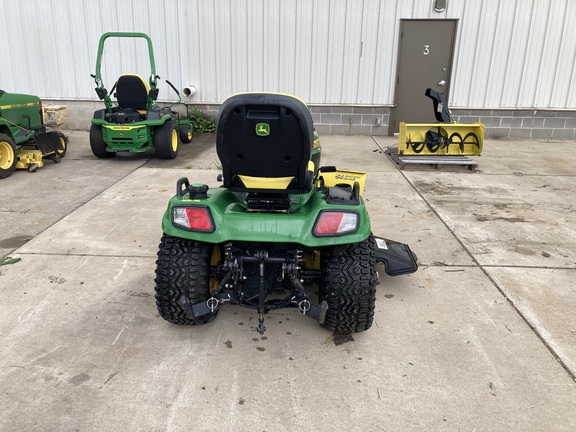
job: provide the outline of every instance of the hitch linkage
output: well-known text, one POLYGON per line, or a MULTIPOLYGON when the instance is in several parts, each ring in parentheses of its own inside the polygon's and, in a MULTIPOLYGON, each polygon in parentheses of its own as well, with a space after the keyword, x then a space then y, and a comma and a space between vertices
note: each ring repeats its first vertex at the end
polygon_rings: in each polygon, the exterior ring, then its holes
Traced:
MULTIPOLYGON (((282 264, 285 268, 288 277, 294 289, 292 293, 286 300, 286 305, 293 305, 298 307, 303 314, 309 316, 323 325, 328 305, 325 300, 318 307, 309 301, 309 296, 297 275, 298 268, 296 263, 287 258, 277 257, 270 257, 266 251, 259 251, 253 255, 243 255, 238 258, 240 265, 244 262, 258 263, 259 267, 258 292, 258 323, 257 332, 262 335, 266 330, 264 323, 264 316, 267 312, 266 301, 267 296, 265 276, 264 272, 266 263, 282 264)), ((183 295, 181 301, 186 309, 188 318, 197 318, 204 315, 213 314, 225 303, 243 304, 239 298, 237 291, 232 290, 222 294, 222 290, 230 286, 226 283, 232 278, 237 281, 239 265, 237 261, 234 265, 228 266, 229 270, 209 299, 202 302, 190 305, 183 295)))

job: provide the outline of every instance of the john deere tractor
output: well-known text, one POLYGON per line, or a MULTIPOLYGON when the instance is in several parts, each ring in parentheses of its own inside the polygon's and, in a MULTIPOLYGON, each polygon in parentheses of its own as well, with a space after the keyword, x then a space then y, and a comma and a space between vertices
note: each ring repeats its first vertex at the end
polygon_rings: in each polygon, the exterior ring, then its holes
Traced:
POLYGON ((180 141, 190 143, 192 139, 192 126, 187 114, 183 115, 173 110, 175 105, 182 104, 178 90, 168 81, 166 81, 177 94, 179 99, 169 107, 161 108, 156 104, 159 91, 156 81, 160 78, 156 74, 152 40, 144 33, 135 33, 111 32, 102 35, 99 42, 94 78, 97 86, 95 90, 99 98, 105 102, 105 108, 95 111, 91 124, 90 143, 93 154, 100 158, 109 158, 115 156, 117 152, 145 152, 155 148, 157 156, 164 159, 174 159, 177 155, 180 141), (105 41, 110 38, 143 38, 147 43, 151 70, 148 82, 138 74, 123 74, 117 79, 110 92, 105 88, 101 74, 102 57, 105 41), (116 97, 115 102, 111 96, 116 97))
POLYGON ((48 132, 43 122, 42 104, 40 98, 32 95, 8 93, 0 89, 0 179, 6 178, 16 169, 27 169, 32 172, 44 165, 43 159, 51 159, 56 162, 66 155, 68 139, 62 132, 48 132))
POLYGON ((370 328, 374 319, 377 276, 375 262, 383 262, 387 273, 393 276, 415 272, 418 266, 416 257, 407 245, 374 236, 362 195, 365 173, 340 170, 332 166, 315 167, 313 150, 315 138, 311 115, 305 104, 295 97, 273 93, 245 93, 232 96, 221 106, 216 135, 216 149, 222 166, 221 187, 211 188, 204 184, 191 184, 185 176, 177 181, 176 194, 170 201, 162 221, 163 235, 160 243, 156 265, 156 301, 159 314, 167 321, 185 326, 210 323, 225 304, 239 304, 255 310, 258 316, 257 332, 265 332, 264 316, 274 309, 293 307, 331 331, 342 333, 361 332, 370 328))

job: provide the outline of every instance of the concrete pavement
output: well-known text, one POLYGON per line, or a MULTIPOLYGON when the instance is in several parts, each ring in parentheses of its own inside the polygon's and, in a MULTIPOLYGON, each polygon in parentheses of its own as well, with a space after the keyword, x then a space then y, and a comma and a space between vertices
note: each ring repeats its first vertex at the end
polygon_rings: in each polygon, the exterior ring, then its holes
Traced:
POLYGON ((575 142, 486 141, 476 174, 468 171, 398 170, 381 151, 396 140, 385 137, 322 136, 324 164, 368 172, 365 193, 374 233, 410 244, 422 263, 417 274, 390 278, 380 269, 375 321, 371 330, 342 340, 292 309, 268 313, 266 335, 256 334, 257 317, 254 311, 234 306, 225 307, 214 322, 200 327, 179 327, 163 321, 157 314, 154 299, 155 258, 161 233, 160 218, 180 176, 215 186, 219 165, 212 136, 198 136, 171 162, 144 155, 122 155, 110 160, 98 160, 91 155, 86 132, 70 132, 69 153, 59 166, 49 161, 34 174, 19 171, 0 182, 0 255, 20 256, 21 262, 0 267, 0 335, 3 341, 0 351, 0 431, 300 431, 304 430, 379 431, 576 431, 576 289, 575 142))

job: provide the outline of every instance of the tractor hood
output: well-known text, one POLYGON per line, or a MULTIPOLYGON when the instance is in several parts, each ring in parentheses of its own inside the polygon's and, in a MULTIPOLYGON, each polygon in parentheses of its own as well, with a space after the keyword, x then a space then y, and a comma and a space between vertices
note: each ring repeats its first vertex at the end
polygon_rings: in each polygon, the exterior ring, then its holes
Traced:
POLYGON ((20 94, 8 93, 4 91, 0 90, 0 109, 17 108, 22 105, 31 104, 35 104, 40 102, 40 98, 34 95, 20 94))

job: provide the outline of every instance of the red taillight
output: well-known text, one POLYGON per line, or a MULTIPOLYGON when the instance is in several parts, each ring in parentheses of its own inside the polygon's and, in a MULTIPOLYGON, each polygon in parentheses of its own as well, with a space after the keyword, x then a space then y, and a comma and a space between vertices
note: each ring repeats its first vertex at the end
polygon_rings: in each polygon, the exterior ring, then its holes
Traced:
POLYGON ((317 236, 336 235, 351 233, 356 231, 358 226, 358 214, 351 212, 327 211, 322 211, 319 216, 313 231, 313 234, 317 236))
POLYGON ((332 212, 328 213, 324 212, 320 217, 316 226, 315 232, 320 235, 325 234, 333 234, 338 232, 338 228, 340 224, 343 217, 343 213, 332 212))
POLYGON ((178 226, 194 231, 211 232, 215 231, 211 216, 210 211, 207 207, 173 207, 173 223, 178 226))
POLYGON ((186 208, 186 214, 189 224, 190 228, 204 231, 208 231, 212 229, 212 224, 206 208, 186 208))

